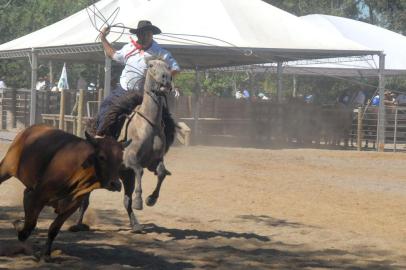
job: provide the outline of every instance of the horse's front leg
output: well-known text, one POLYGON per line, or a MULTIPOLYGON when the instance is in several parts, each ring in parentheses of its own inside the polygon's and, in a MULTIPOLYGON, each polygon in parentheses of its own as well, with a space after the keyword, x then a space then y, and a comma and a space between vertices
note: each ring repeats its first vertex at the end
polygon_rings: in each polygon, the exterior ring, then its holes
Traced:
POLYGON ((143 231, 143 227, 138 221, 133 211, 132 206, 132 195, 134 191, 135 187, 135 175, 132 169, 129 170, 121 171, 120 176, 122 180, 124 188, 124 206, 128 214, 132 231, 136 233, 139 233, 143 231))
POLYGON ((143 168, 139 166, 135 167, 137 168, 133 168, 135 175, 135 179, 136 183, 135 188, 135 196, 133 204, 133 207, 137 210, 141 210, 143 209, 142 190, 142 184, 143 168))
POLYGON ((156 203, 159 196, 160 189, 163 181, 165 179, 166 175, 171 175, 171 173, 166 169, 162 159, 159 163, 156 170, 157 178, 157 183, 156 187, 151 195, 147 197, 146 203, 148 206, 152 206, 156 203))

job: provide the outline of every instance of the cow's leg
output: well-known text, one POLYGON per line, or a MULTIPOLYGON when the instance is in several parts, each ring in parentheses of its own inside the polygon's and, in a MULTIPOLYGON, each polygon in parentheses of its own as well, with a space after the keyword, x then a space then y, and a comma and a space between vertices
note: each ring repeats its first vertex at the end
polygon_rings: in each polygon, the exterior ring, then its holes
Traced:
POLYGON ((85 195, 83 200, 80 206, 79 213, 79 217, 76 225, 69 227, 69 231, 73 232, 84 231, 88 231, 90 230, 89 226, 83 223, 83 218, 86 211, 89 205, 89 203, 90 193, 86 195, 85 195))
POLYGON ((6 168, 6 166, 4 160, 4 158, 0 163, 0 184, 10 178, 11 178, 11 176, 8 172, 6 168))
POLYGON ((77 203, 62 213, 58 214, 58 215, 50 226, 48 232, 48 237, 44 248, 41 254, 41 258, 42 257, 46 260, 50 258, 52 244, 60 229, 68 217, 72 215, 78 208, 80 205, 80 200, 78 200, 77 203))
POLYGON ((136 183, 135 188, 135 198, 133 203, 133 207, 137 210, 141 210, 143 209, 142 190, 142 184, 143 168, 139 167, 138 166, 135 170, 134 168, 135 175, 135 179, 136 183))
POLYGON ((26 188, 24 192, 24 197, 23 201, 25 214, 24 223, 18 220, 13 222, 13 224, 18 234, 18 239, 21 241, 25 241, 30 235, 36 226, 38 217, 44 206, 44 203, 41 202, 40 197, 36 191, 31 189, 26 188))
POLYGON ((171 174, 165 167, 163 161, 160 161, 158 165, 156 170, 157 178, 157 183, 156 187, 151 195, 147 197, 146 204, 149 206, 154 206, 159 196, 160 189, 163 181, 165 179, 166 175, 171 175, 171 174))
POLYGON ((135 187, 135 173, 131 170, 127 170, 122 172, 121 173, 121 179, 123 180, 124 192, 124 206, 128 214, 130 221, 130 225, 132 229, 132 231, 137 233, 142 232, 143 228, 143 227, 138 221, 133 211, 132 206, 132 195, 134 191, 135 187))
POLYGON ((7 174, 3 174, 5 175, 0 175, 0 184, 9 179, 10 177, 11 179, 11 175, 7 174))

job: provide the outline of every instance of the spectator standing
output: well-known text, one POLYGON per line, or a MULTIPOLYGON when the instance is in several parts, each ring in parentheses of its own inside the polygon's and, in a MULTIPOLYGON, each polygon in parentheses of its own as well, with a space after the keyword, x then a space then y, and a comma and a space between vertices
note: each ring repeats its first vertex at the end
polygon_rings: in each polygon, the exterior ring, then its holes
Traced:
POLYGON ((402 106, 406 106, 406 94, 404 93, 399 93, 396 98, 394 102, 395 105, 402 106))
POLYGON ((243 95, 240 90, 237 90, 235 94, 235 98, 237 99, 241 99, 243 96, 243 95))
POLYGON ((0 89, 4 89, 8 87, 7 86, 3 78, 1 76, 0 79, 0 89))
POLYGON ((242 94, 244 99, 249 99, 250 98, 250 94, 248 90, 249 89, 244 89, 242 94))
POLYGON ((83 70, 79 75, 79 77, 77 81, 77 85, 76 89, 79 90, 81 89, 86 90, 87 88, 87 82, 85 78, 84 79, 85 75, 85 73, 83 70))
POLYGON ((357 107, 364 106, 366 100, 366 96, 364 92, 365 91, 360 90, 356 92, 355 92, 352 99, 351 104, 354 106, 352 107, 357 107))

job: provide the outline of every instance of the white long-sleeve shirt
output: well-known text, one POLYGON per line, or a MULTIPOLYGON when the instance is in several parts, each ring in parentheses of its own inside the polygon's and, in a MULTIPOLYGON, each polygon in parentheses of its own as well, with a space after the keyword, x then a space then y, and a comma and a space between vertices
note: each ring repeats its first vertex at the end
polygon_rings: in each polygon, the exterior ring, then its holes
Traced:
POLYGON ((154 41, 152 41, 152 45, 146 50, 142 50, 140 45, 133 40, 131 40, 128 44, 124 45, 121 50, 116 51, 112 59, 124 65, 125 65, 120 78, 120 84, 123 89, 128 90, 142 90, 144 83, 145 74, 147 69, 147 64, 145 59, 149 57, 154 56, 158 57, 164 60, 168 65, 171 70, 181 70, 177 62, 173 57, 170 52, 166 50, 161 47, 154 41))

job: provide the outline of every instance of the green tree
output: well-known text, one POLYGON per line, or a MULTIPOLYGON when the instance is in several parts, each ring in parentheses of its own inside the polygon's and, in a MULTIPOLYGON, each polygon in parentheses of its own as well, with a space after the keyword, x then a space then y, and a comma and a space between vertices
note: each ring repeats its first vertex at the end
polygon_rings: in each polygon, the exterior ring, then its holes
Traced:
MULTIPOLYGON (((78 11, 95 2, 94 0, 13 0, 3 1, 0 2, 0 44, 4 43, 42 28, 58 21, 78 11)), ((6 78, 6 83, 12 87, 28 87, 30 83, 30 78, 31 74, 29 65, 27 65, 27 59, 21 60, 10 59, 0 61, 0 75, 6 78)), ((39 72, 46 72, 46 68, 40 68, 39 72)))

